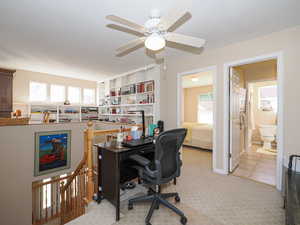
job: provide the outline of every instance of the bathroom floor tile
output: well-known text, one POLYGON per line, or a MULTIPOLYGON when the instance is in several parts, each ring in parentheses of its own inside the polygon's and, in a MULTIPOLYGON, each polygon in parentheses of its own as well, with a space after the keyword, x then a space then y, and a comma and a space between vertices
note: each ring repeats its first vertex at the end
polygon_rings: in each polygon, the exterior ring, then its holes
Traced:
POLYGON ((257 153, 256 150, 262 146, 257 145, 253 145, 251 151, 249 152, 245 152, 241 157, 239 165, 233 173, 233 175, 234 175, 247 178, 268 184, 273 185, 275 185, 276 181, 276 156, 261 153, 257 153))

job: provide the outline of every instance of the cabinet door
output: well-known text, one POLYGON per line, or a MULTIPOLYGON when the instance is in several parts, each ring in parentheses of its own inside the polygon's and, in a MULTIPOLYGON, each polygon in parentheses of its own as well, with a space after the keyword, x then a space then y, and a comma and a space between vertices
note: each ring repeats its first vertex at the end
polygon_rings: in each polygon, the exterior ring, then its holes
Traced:
POLYGON ((0 111, 1 117, 10 117, 10 113, 12 112, 12 75, 0 72, 0 111))

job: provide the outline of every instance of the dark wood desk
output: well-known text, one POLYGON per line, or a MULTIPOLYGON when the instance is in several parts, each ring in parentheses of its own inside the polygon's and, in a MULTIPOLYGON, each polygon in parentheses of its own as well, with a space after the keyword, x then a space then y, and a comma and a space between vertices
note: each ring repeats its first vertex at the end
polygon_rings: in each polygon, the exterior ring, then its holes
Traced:
POLYGON ((106 199, 113 204, 116 208, 116 220, 118 221, 120 218, 120 188, 122 184, 133 179, 138 177, 137 171, 130 167, 131 163, 128 157, 135 154, 140 154, 146 156, 153 154, 155 148, 154 144, 149 144, 142 146, 131 148, 124 147, 118 148, 114 145, 104 144, 97 144, 98 154, 98 197, 106 199))

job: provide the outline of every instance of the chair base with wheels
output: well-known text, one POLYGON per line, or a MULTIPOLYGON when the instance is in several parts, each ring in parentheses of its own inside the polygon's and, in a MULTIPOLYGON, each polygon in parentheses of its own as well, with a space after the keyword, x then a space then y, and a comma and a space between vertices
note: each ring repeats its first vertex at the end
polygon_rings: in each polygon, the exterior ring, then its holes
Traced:
POLYGON ((152 202, 150 209, 145 219, 145 224, 147 225, 151 225, 150 221, 152 216, 155 209, 159 209, 160 204, 161 204, 170 209, 180 216, 181 218, 181 224, 185 225, 187 223, 187 219, 182 211, 177 208, 169 202, 166 199, 174 197, 174 198, 176 202, 180 202, 180 198, 178 193, 162 193, 160 192, 160 188, 155 188, 159 190, 157 191, 154 190, 150 188, 149 187, 148 194, 149 195, 137 197, 129 200, 128 205, 128 210, 134 209, 133 208, 133 203, 149 201, 150 202, 152 202))
POLYGON ((158 135, 155 140, 155 150, 154 157, 150 160, 138 154, 129 157, 137 164, 133 166, 138 172, 140 181, 141 181, 147 185, 156 187, 154 190, 150 188, 147 196, 138 197, 129 200, 128 210, 133 209, 133 203, 147 201, 152 203, 148 214, 145 219, 146 225, 151 225, 150 222, 152 216, 155 209, 158 209, 161 204, 173 211, 181 217, 181 223, 184 225, 187 223, 187 219, 182 211, 177 208, 166 200, 169 198, 174 197, 176 202, 179 202, 180 200, 178 193, 161 193, 160 185, 169 183, 180 176, 180 170, 182 165, 182 161, 180 157, 180 149, 181 147, 187 132, 187 130, 182 128, 166 131, 158 135))

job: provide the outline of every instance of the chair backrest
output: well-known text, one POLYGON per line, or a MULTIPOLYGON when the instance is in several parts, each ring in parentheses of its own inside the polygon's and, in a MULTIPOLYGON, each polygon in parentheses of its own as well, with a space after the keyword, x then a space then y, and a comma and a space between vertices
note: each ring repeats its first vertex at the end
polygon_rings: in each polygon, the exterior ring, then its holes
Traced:
POLYGON ((187 129, 181 128, 179 129, 175 129, 166 131, 160 134, 157 138, 155 144, 155 162, 156 168, 160 174, 161 183, 169 182, 171 180, 180 175, 180 170, 182 163, 180 159, 179 152, 187 133, 187 129))

